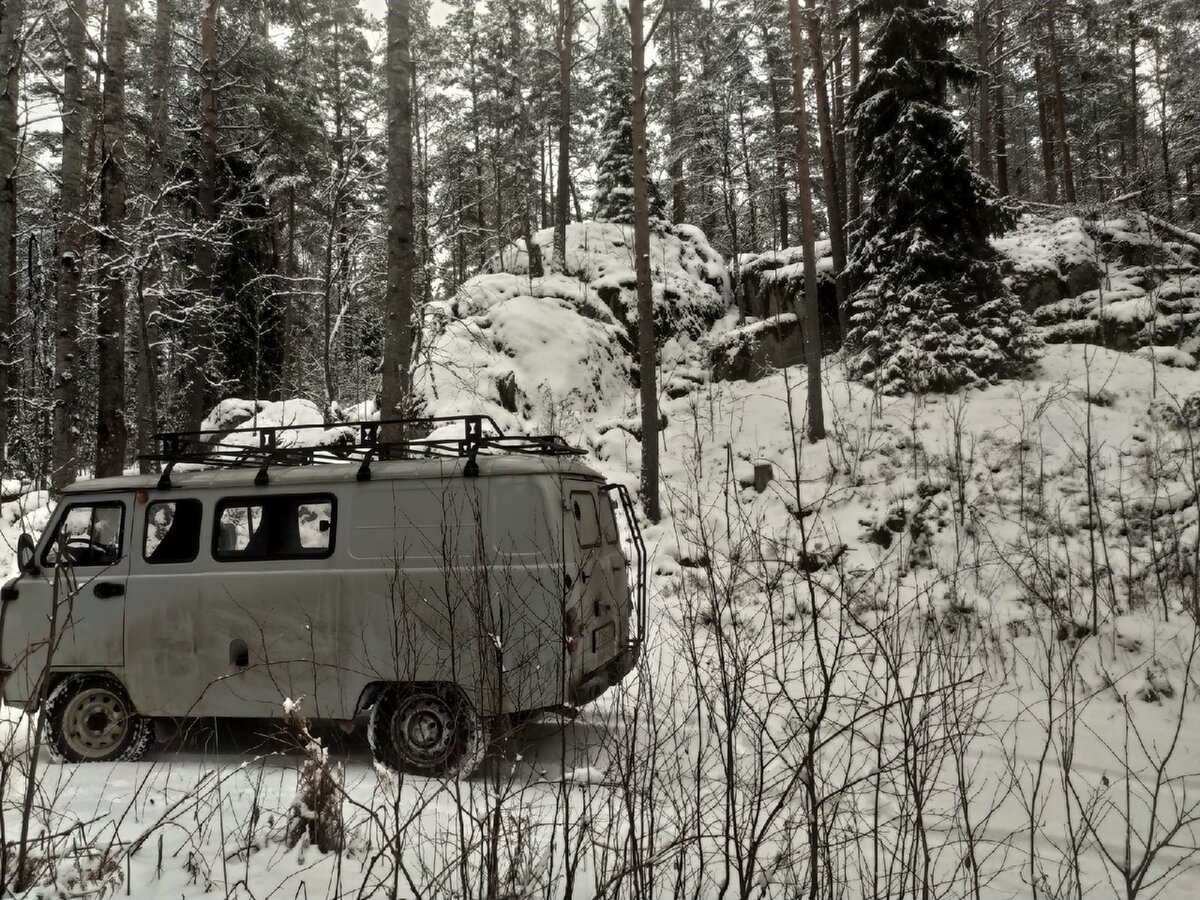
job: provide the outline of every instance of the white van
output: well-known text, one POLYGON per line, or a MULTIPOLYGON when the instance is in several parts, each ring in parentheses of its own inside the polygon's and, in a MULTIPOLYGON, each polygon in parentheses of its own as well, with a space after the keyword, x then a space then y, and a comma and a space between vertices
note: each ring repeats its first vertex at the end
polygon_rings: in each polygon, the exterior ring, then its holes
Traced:
POLYGON ((147 750, 160 724, 197 717, 267 717, 281 715, 285 698, 299 700, 310 717, 348 721, 370 709, 369 737, 376 759, 409 773, 444 776, 472 770, 486 749, 489 722, 499 717, 589 702, 635 667, 645 623, 645 553, 627 492, 585 466, 560 438, 503 437, 487 416, 384 423, 381 427, 412 430, 464 425, 461 437, 385 441, 377 421, 335 427, 331 447, 284 447, 302 428, 163 434, 163 476, 128 476, 80 482, 67 489, 39 543, 23 535, 19 547, 20 574, 3 587, 0 630, 5 702, 33 706, 43 702, 50 741, 68 761, 134 759, 147 750))

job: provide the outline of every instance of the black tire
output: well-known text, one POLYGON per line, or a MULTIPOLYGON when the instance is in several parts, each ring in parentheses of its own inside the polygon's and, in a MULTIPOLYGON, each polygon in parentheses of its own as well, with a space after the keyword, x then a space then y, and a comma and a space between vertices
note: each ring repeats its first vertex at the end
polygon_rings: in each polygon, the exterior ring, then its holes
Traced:
POLYGON ((369 721, 368 734, 373 756, 377 762, 403 773, 425 777, 462 778, 471 775, 482 762, 488 743, 483 724, 471 703, 452 687, 414 685, 389 687, 380 696, 372 708, 369 721))
POLYGON ((65 761, 73 763, 93 762, 134 761, 142 758, 154 740, 155 731, 152 720, 137 714, 120 682, 108 675, 79 675, 66 678, 55 687, 48 697, 44 711, 51 749, 65 761))

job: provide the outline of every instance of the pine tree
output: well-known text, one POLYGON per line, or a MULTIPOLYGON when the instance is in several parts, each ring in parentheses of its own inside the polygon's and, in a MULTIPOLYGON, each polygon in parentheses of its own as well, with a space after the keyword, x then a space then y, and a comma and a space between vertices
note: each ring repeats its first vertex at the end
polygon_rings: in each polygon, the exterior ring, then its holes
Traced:
MULTIPOLYGON (((598 166, 593 212, 593 217, 596 221, 623 224, 634 224, 633 124, 631 114, 633 99, 628 68, 611 73, 606 93, 611 102, 600 133, 607 141, 598 166)), ((652 229, 669 228, 663 200, 653 179, 647 176, 650 221, 652 229)))
POLYGON ((873 192, 857 231, 850 273, 860 286, 849 335, 851 372, 884 392, 947 390, 988 380, 1013 371, 1029 357, 1035 343, 1027 317, 1002 280, 998 256, 988 240, 1006 225, 1006 215, 992 187, 972 168, 965 134, 946 103, 948 87, 967 83, 977 75, 949 50, 948 41, 962 32, 963 22, 937 0, 864 0, 856 6, 853 17, 880 19, 861 84, 851 99, 851 126, 859 153, 859 174, 873 192))

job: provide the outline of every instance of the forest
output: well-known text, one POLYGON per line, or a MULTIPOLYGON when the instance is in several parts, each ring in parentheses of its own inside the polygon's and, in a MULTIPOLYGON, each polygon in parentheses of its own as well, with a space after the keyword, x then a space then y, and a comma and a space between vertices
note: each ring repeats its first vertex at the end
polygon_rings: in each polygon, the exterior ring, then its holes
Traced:
POLYGON ((1200 2, 1166 0, 0 0, 0 572, 0 895, 16 897, 740 900, 1193 898, 1200 862, 1200 94, 1200 2), (160 474, 156 433, 176 452, 160 474))
MULTIPOLYGON (((422 310, 447 299, 510 247, 539 230, 587 220, 621 221, 621 205, 605 201, 632 185, 629 125, 633 96, 629 11, 613 2, 507 0, 360 4, 354 0, 162 2, 8 0, 0 29, 0 66, 8 73, 0 109, 0 308, 3 471, 61 486, 81 472, 118 473, 152 447, 152 435, 163 428, 197 428, 220 398, 309 398, 335 422, 341 408, 378 394, 390 335, 410 368, 419 357, 422 310)), ((849 18, 849 2, 661 0, 641 11, 647 165, 659 218, 698 227, 728 263, 735 287, 744 255, 802 244, 804 198, 813 197, 812 229, 831 240, 841 314, 847 309, 845 272, 864 212, 864 185, 848 116, 880 18, 849 18), (797 135, 796 84, 811 122, 797 135)), ((1117 202, 1185 228, 1200 220, 1200 9, 1190 0, 948 0, 958 22, 949 40, 966 72, 951 81, 947 102, 976 171, 1012 209, 1086 208, 1117 202)))

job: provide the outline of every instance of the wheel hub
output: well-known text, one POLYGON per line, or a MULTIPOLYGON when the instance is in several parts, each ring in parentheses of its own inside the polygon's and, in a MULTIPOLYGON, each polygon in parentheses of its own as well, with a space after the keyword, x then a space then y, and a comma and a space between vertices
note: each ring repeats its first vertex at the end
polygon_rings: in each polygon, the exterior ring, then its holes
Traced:
POLYGON ((454 730, 452 712, 446 703, 438 698, 420 696, 402 702, 393 719, 394 744, 399 755, 412 764, 423 767, 434 765, 442 761, 450 752, 454 730))
POLYGON ((63 736, 73 750, 81 756, 92 758, 103 757, 124 739, 128 726, 127 712, 123 700, 111 691, 103 688, 93 688, 81 692, 71 699, 63 715, 63 736))

